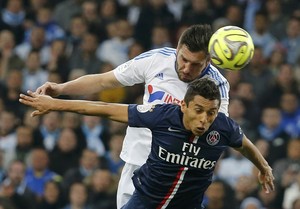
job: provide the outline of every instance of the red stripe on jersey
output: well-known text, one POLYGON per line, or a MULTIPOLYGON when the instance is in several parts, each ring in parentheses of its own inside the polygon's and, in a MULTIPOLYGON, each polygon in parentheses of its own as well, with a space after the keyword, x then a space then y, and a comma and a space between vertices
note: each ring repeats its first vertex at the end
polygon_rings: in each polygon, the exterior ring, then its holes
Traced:
POLYGON ((183 172, 184 172, 186 168, 185 167, 181 167, 177 174, 175 179, 169 191, 166 195, 162 201, 156 209, 161 209, 166 207, 168 205, 165 205, 167 201, 171 196, 172 195, 173 195, 175 187, 178 186, 179 180, 180 182, 182 177, 181 177, 183 172))

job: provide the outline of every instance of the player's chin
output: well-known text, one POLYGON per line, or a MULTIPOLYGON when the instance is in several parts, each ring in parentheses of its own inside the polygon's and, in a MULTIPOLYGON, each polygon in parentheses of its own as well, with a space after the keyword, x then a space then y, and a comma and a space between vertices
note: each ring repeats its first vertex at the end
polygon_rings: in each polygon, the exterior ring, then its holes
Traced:
POLYGON ((182 74, 179 74, 178 76, 181 81, 188 83, 193 81, 194 79, 193 80, 190 76, 182 74))
POLYGON ((203 128, 196 128, 192 131, 195 136, 200 136, 204 134, 206 130, 203 128))

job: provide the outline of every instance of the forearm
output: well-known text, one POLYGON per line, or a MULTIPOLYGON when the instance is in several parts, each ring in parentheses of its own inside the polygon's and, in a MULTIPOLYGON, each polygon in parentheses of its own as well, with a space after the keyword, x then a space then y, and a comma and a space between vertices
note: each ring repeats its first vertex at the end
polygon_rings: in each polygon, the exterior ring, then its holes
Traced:
POLYGON ((97 102, 81 100, 69 100, 53 99, 53 102, 49 108, 49 110, 58 111, 64 111, 73 112, 85 115, 90 115, 104 117, 113 120, 126 123, 127 121, 128 123, 128 105, 122 104, 116 104, 101 102, 97 101, 97 102))
POLYGON ((243 140, 243 145, 241 149, 238 150, 247 158, 259 169, 261 173, 266 173, 267 170, 271 169, 268 163, 255 146, 250 140, 245 137, 243 140))
POLYGON ((83 76, 71 81, 61 84, 59 84, 61 90, 60 94, 63 95, 87 95, 97 93, 103 90, 108 89, 116 88, 122 86, 117 80, 114 75, 112 71, 111 72, 100 74, 91 74, 83 76))

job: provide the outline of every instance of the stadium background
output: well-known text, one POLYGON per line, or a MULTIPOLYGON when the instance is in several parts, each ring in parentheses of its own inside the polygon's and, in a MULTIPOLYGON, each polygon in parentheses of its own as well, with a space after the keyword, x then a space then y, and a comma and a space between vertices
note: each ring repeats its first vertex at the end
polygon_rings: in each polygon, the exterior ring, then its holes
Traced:
MULTIPOLYGON (((300 69, 300 2, 296 0, 121 0, 59 0, 0 0, 0 175, 0 208, 6 209, 73 208, 114 209, 117 184, 123 163, 119 156, 126 125, 94 117, 54 112, 39 118, 33 118, 29 116, 32 110, 25 107, 18 102, 19 93, 29 89, 34 90, 46 81, 63 82, 88 74, 105 72, 147 50, 162 47, 175 47, 179 36, 184 29, 192 24, 211 24, 214 30, 226 25, 235 25, 246 29, 252 37, 255 45, 255 54, 250 64, 239 72, 221 71, 231 84, 229 112, 230 116, 240 124, 245 132, 261 151, 273 168, 276 179, 276 192, 267 195, 262 192, 256 178, 257 171, 249 162, 232 150, 228 150, 218 164, 215 174, 215 180, 206 193, 205 204, 208 209, 247 209, 251 203, 258 209, 300 209, 300 99, 299 95, 300 69)), ((139 85, 78 97, 62 96, 60 98, 100 100, 111 102, 140 103, 143 92, 143 85, 139 85)))

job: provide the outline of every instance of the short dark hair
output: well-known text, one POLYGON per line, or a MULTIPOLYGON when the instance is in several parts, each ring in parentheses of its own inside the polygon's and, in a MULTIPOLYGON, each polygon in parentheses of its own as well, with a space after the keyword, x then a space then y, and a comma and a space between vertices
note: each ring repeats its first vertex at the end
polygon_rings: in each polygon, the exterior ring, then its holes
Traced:
POLYGON ((209 41, 212 35, 212 29, 210 25, 206 24, 202 25, 195 25, 191 26, 183 32, 179 39, 178 46, 186 45, 188 49, 192 52, 196 52, 203 51, 207 54, 208 54, 208 47, 209 41))
POLYGON ((208 78, 199 78, 201 79, 197 79, 190 83, 189 83, 187 91, 184 98, 184 102, 188 105, 190 101, 194 99, 195 96, 199 95, 209 100, 218 100, 220 106, 221 101, 220 92, 218 87, 215 83, 215 82, 208 78))

